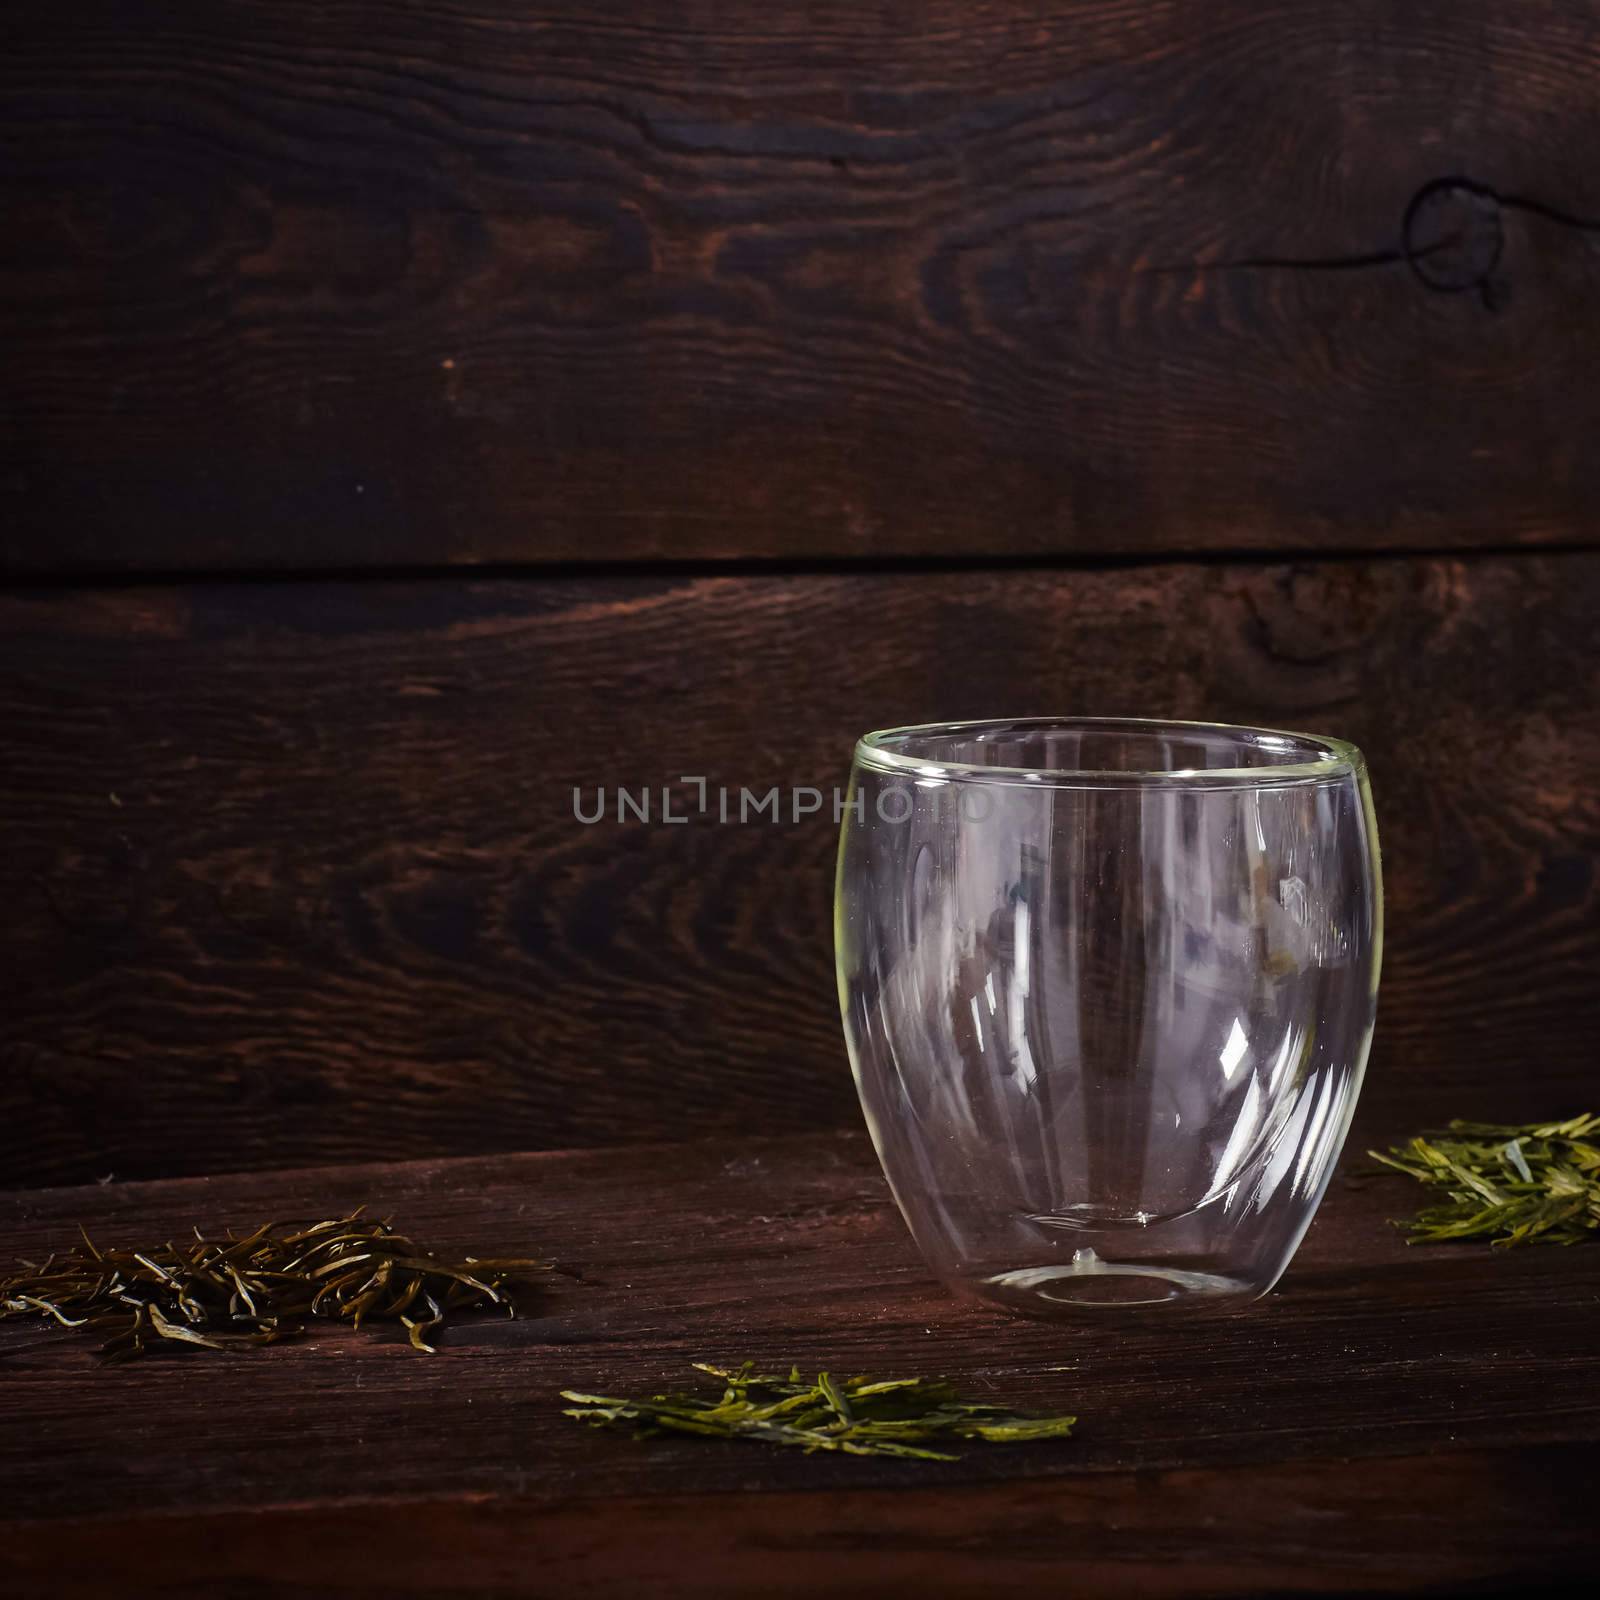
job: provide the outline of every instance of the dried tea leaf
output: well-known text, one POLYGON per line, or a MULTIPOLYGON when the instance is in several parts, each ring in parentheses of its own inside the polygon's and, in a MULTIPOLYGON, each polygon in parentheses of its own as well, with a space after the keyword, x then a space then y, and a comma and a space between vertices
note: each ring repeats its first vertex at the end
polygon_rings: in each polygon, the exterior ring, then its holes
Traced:
POLYGON ((1444 1197, 1411 1219, 1396 1224, 1406 1229, 1411 1243, 1484 1238, 1501 1247, 1529 1243, 1574 1244, 1592 1237, 1600 1225, 1600 1137, 1600 1116, 1586 1114, 1560 1122, 1507 1125, 1452 1121, 1446 1130, 1429 1131, 1386 1153, 1368 1152, 1376 1160, 1423 1183, 1444 1197))
POLYGON ((317 1223, 266 1223, 245 1235, 208 1239, 196 1228, 194 1241, 132 1250, 98 1248, 80 1227, 81 1242, 39 1264, 23 1262, 16 1274, 0 1280, 0 1319, 28 1316, 46 1317, 68 1327, 92 1327, 109 1335, 101 1350, 108 1360, 127 1360, 158 1346, 236 1351, 304 1334, 307 1317, 346 1320, 358 1328, 371 1319, 397 1321, 407 1329, 410 1345, 425 1353, 435 1353, 426 1336, 457 1310, 497 1304, 516 1314, 509 1290, 551 1270, 547 1263, 507 1258, 443 1261, 383 1221, 366 1221, 360 1209, 348 1216, 317 1223), (420 1301, 428 1315, 412 1314, 420 1301))
POLYGON ((1026 1417, 997 1406, 961 1402, 952 1384, 942 1379, 853 1377, 841 1381, 822 1371, 814 1383, 804 1383, 796 1367, 787 1376, 759 1375, 748 1361, 736 1371, 699 1363, 695 1367, 723 1381, 720 1398, 682 1393, 629 1400, 562 1390, 562 1397, 575 1403, 562 1414, 598 1427, 635 1426, 637 1437, 647 1438, 666 1432, 751 1441, 818 1451, 945 1461, 960 1459, 951 1453, 925 1447, 925 1441, 979 1440, 997 1444, 1069 1437, 1076 1417, 1026 1417))

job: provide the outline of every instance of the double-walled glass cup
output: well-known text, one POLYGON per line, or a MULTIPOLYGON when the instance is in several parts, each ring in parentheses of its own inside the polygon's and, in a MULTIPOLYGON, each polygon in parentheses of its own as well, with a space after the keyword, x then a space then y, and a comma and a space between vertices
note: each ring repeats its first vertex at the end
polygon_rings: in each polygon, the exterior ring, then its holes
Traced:
POLYGON ((1373 1030, 1381 947, 1381 884, 1370 789, 1360 751, 1337 739, 1220 725, 1092 718, 920 726, 870 734, 857 744, 839 854, 834 921, 842 1022, 867 1124, 898 1205, 929 1265, 952 1290, 1035 1316, 1098 1316, 1115 1307, 1227 1306, 1267 1293, 1287 1267, 1326 1187, 1353 1113, 1373 1030))

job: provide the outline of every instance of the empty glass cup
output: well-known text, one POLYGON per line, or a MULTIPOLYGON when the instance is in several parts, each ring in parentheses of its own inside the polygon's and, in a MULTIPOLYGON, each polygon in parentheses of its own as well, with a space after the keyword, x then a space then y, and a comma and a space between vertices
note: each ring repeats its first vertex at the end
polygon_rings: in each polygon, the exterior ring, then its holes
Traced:
POLYGON ((1379 849, 1362 755, 1339 739, 1208 724, 1089 719, 1033 719, 906 728, 870 734, 857 744, 840 846, 835 907, 836 960, 845 1033, 865 1117, 894 1196, 928 1264, 952 1290, 1037 1316, 1100 1315, 1107 1308, 1229 1305, 1264 1294, 1278 1281, 1311 1221, 1348 1129, 1372 1037, 1381 947, 1379 849))

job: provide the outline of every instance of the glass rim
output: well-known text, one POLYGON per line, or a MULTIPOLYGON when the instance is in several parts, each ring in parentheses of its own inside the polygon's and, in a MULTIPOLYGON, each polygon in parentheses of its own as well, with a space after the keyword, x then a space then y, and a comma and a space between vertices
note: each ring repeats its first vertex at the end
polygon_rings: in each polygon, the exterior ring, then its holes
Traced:
POLYGON ((1365 772, 1365 759, 1356 744, 1332 736, 1258 726, 1199 720, 1090 716, 1040 716, 1015 718, 990 718, 907 725, 870 731, 855 743, 855 763, 870 769, 932 782, 940 780, 1021 784, 1033 787, 1169 787, 1185 789, 1266 787, 1331 781, 1365 772), (1252 767, 1184 768, 1133 770, 1001 766, 947 761, 929 756, 911 756, 888 747, 888 741, 938 735, 980 734, 990 730, 1061 730, 1086 729, 1217 734, 1238 742, 1248 739, 1286 742, 1307 758, 1252 767))

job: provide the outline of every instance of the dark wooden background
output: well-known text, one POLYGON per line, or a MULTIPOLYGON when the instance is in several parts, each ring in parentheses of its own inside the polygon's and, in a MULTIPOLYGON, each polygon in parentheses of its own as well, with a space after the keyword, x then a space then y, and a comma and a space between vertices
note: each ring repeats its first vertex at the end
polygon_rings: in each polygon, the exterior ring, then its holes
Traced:
POLYGON ((578 826, 571 786, 837 784, 865 727, 928 717, 1066 712, 1222 717, 1342 733, 1369 751, 1383 830, 1391 929, 1370 1102, 1387 1129, 1452 1114, 1564 1114, 1594 1100, 1600 764, 1600 317, 1600 6, 1575 0, 1123 0, 716 3, 190 0, 9 1, 0 14, 0 680, 0 1184, 19 1185, 853 1124, 827 941, 833 826, 578 826))

